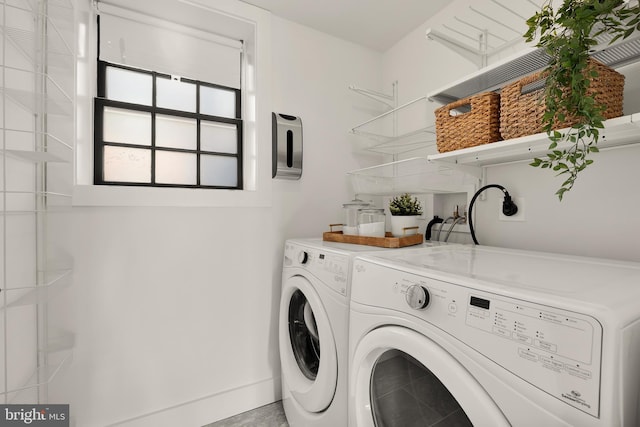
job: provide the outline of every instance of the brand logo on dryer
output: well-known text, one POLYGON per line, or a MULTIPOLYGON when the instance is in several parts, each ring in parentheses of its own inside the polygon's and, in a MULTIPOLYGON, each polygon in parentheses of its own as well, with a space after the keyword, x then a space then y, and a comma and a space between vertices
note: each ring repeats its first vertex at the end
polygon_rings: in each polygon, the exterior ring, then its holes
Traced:
POLYGON ((560 394, 563 398, 571 401, 586 408, 591 408, 591 405, 581 398, 582 394, 578 391, 574 390, 569 391, 571 392, 565 393, 560 394))

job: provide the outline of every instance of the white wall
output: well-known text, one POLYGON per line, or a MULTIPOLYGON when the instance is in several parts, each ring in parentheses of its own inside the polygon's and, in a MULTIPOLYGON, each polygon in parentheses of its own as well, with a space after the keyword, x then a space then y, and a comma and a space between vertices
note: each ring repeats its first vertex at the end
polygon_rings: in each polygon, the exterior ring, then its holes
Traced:
POLYGON ((328 231, 330 223, 342 222, 342 204, 354 198, 345 172, 381 162, 380 156, 370 157, 353 151, 353 147, 358 144, 357 137, 348 133, 349 129, 371 117, 377 105, 348 90, 348 86, 353 84, 374 89, 380 87, 379 74, 381 55, 374 52, 274 16, 272 24, 273 54, 273 110, 278 112, 300 116, 303 124, 304 161, 302 178, 298 181, 275 180, 273 188, 273 203, 274 224, 279 238, 300 237, 320 237, 324 231, 328 231))
POLYGON ((369 117, 369 105, 354 99, 347 86, 354 83, 379 87, 380 54, 275 17, 272 25, 273 111, 302 116, 304 138, 304 171, 301 181, 273 181, 273 207, 260 208, 227 208, 77 207, 72 210, 67 224, 72 234, 59 236, 74 259, 74 286, 55 304, 61 318, 77 334, 72 371, 61 377, 53 392, 56 402, 70 402, 76 426, 200 426, 280 398, 277 326, 283 240, 289 237, 321 236, 331 222, 340 222, 341 204, 352 197, 344 172, 369 165, 375 160, 354 156, 346 129, 369 117))
MULTIPOLYGON (((636 196, 635 183, 640 179, 640 169, 636 166, 640 146, 603 151, 593 156, 595 162, 579 177, 575 187, 559 202, 554 194, 563 180, 551 172, 528 166, 528 161, 487 168, 486 183, 496 183, 505 186, 513 197, 524 198, 525 222, 497 221, 502 197, 498 190, 488 190, 486 200, 478 200, 474 207, 476 218, 474 225, 481 244, 640 261, 640 218, 635 214, 640 208, 640 197, 636 196)), ((469 0, 457 0, 440 14, 408 35, 384 55, 383 82, 399 80, 400 94, 404 100, 409 100, 438 89, 477 69, 474 65, 436 42, 425 40, 425 29, 448 21, 455 13, 464 13, 469 0)), ((625 115, 640 111, 637 99, 640 76, 637 65, 622 69, 627 78, 625 89, 625 115)), ((406 157, 435 153, 435 146, 425 150, 405 154, 406 157)), ((510 51, 525 47, 522 42, 510 51)))

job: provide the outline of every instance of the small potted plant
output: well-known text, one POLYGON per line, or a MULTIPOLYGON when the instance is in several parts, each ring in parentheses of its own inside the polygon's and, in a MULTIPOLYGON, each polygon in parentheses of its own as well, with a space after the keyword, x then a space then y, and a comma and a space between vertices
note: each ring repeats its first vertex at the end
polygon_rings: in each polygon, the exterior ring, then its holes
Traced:
POLYGON ((394 237, 399 237, 409 235, 416 234, 418 229, 418 218, 423 212, 421 204, 417 198, 412 196, 408 193, 403 194, 392 198, 389 203, 389 210, 391 214, 391 231, 394 237))

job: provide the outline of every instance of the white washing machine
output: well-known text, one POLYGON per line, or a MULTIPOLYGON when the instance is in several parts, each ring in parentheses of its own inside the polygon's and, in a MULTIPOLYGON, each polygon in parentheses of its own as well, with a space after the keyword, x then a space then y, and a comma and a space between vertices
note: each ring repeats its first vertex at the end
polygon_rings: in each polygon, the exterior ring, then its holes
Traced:
POLYGON ((367 252, 396 251, 400 249, 387 249, 370 246, 325 242, 320 239, 292 239, 285 242, 279 325, 279 343, 282 373, 283 404, 290 427, 342 427, 347 425, 348 335, 349 301, 351 264, 353 256, 367 252))
POLYGON ((365 255, 354 260, 350 311, 349 422, 350 427, 393 426, 558 427, 638 427, 640 423, 640 264, 477 246, 442 246, 401 252, 365 255))

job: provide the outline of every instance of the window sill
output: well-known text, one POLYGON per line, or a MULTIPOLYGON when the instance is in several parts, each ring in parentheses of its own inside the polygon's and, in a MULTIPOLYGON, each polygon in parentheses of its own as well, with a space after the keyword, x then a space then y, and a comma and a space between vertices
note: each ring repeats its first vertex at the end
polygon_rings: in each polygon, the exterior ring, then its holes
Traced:
POLYGON ((271 199, 270 188, 260 191, 236 190, 205 189, 168 188, 113 186, 75 185, 73 191, 73 196, 72 200, 73 206, 124 206, 147 207, 224 207, 228 208, 263 207, 270 207, 272 203, 271 199))

